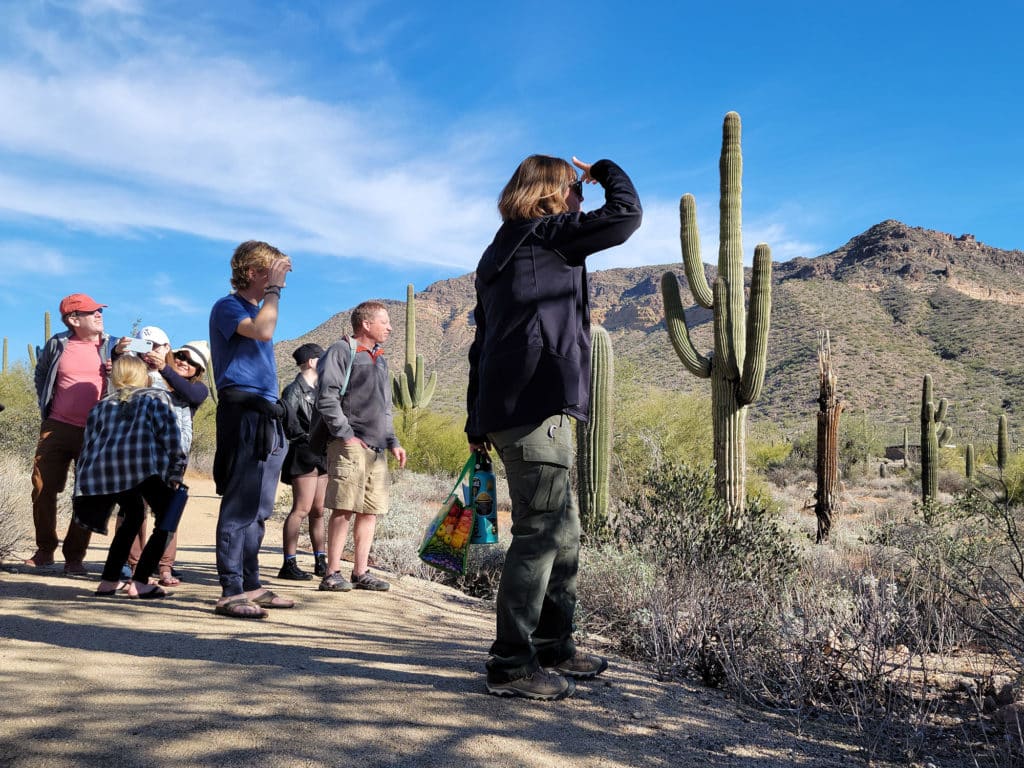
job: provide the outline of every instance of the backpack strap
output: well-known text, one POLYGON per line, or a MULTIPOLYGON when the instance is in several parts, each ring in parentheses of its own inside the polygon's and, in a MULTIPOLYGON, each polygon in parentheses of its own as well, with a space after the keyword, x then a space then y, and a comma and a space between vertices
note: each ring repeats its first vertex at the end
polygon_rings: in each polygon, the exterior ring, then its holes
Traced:
POLYGON ((350 336, 345 336, 349 343, 350 349, 350 360, 346 370, 343 384, 340 389, 339 396, 340 398, 346 393, 350 378, 355 356, 356 356, 358 344, 354 337, 350 336))

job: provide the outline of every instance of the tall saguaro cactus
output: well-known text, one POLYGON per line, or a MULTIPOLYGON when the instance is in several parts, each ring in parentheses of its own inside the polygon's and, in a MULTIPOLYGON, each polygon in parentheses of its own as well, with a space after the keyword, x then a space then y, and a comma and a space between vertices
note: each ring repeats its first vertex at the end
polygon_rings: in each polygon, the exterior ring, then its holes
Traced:
POLYGON ((37 358, 42 355, 42 351, 51 337, 51 316, 49 310, 44 313, 44 337, 42 346, 36 346, 28 345, 28 355, 31 369, 35 369, 37 358))
POLYGON ((815 513, 817 520, 816 543, 822 543, 829 538, 833 516, 839 505, 839 474, 838 439, 840 416, 844 405, 837 393, 837 380, 832 363, 830 339, 828 330, 818 332, 819 390, 817 424, 817 446, 816 469, 817 479, 815 513))
POLYGON ((614 383, 614 359, 610 336, 602 326, 593 326, 592 331, 592 341, 589 422, 577 422, 577 453, 580 515, 583 532, 592 537, 600 537, 607 529, 609 498, 609 467, 611 452, 612 419, 611 400, 614 383))
POLYGON ((939 447, 947 442, 951 434, 949 425, 943 425, 947 410, 947 400, 941 399, 937 405, 933 402, 932 377, 926 374, 923 379, 921 407, 921 456, 922 500, 926 503, 937 496, 937 479, 939 459, 939 447))
POLYGON ((707 282, 701 255, 694 196, 687 194, 680 199, 680 240, 685 273, 695 300, 700 306, 713 310, 714 350, 708 357, 699 354, 690 338, 676 276, 668 271, 661 277, 667 329, 673 346, 685 368, 697 377, 711 379, 716 494, 728 504, 734 524, 741 525, 745 501, 746 408, 760 397, 764 379, 771 305, 771 252, 766 244, 757 244, 754 255, 749 317, 745 307, 743 256, 741 230, 742 165, 740 116, 730 111, 724 118, 722 148, 720 160, 720 224, 718 273, 712 287, 707 282))
POLYGON ((414 286, 410 283, 407 287, 406 320, 406 354, 404 370, 393 378, 393 398, 395 405, 407 413, 413 409, 426 407, 432 398, 437 382, 437 371, 432 372, 428 380, 425 373, 423 357, 416 354, 416 340, 414 286))

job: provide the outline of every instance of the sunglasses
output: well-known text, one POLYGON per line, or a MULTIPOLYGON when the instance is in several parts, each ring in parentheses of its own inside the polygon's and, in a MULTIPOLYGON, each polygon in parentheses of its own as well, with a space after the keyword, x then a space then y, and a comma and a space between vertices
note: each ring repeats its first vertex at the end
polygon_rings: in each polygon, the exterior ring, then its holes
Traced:
POLYGON ((569 187, 576 195, 581 202, 584 200, 583 189, 583 182, 581 179, 577 179, 577 180, 569 185, 569 187))
POLYGON ((199 368, 187 352, 176 352, 173 356, 176 360, 186 362, 190 365, 195 368, 199 368))
POLYGON ((96 310, 90 311, 75 311, 70 314, 74 317, 85 317, 103 314, 103 308, 97 308, 96 310))

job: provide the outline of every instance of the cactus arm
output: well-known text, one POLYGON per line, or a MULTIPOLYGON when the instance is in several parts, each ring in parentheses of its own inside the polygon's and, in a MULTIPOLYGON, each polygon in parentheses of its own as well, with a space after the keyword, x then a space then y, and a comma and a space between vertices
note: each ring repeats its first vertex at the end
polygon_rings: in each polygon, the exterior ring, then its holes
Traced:
POLYGON ((32 344, 28 344, 27 347, 30 366, 31 369, 34 370, 36 366, 37 362, 36 348, 32 344))
POLYGON ((400 409, 404 410, 405 406, 401 400, 402 395, 400 381, 402 374, 400 373, 392 378, 392 396, 393 404, 400 409))
POLYGON ((721 365, 724 378, 730 381, 737 381, 739 377, 739 368, 732 344, 729 321, 731 308, 728 299, 729 288, 723 278, 716 278, 713 285, 714 297, 713 308, 715 343, 715 355, 721 365))
POLYGON ((711 361, 697 352, 690 338, 680 295, 678 282, 673 272, 665 272, 662 277, 662 292, 666 322, 666 328, 677 355, 688 371, 699 378, 709 378, 711 371, 711 361))
POLYGON ((707 280, 701 255, 700 241, 696 218, 696 204, 693 194, 684 194, 680 200, 680 239, 685 273, 696 304, 708 309, 712 308, 713 294, 707 280))
POLYGON ((940 447, 948 444, 952 436, 952 431, 951 427, 947 425, 942 428, 941 432, 939 432, 937 442, 940 447))
POLYGON ((437 382, 437 371, 433 371, 430 376, 428 381, 424 388, 422 406, 426 407, 431 400, 435 390, 437 382))
POLYGON ((751 404, 759 398, 763 388, 766 366, 771 307, 771 277, 772 265, 770 248, 764 243, 755 246, 751 292, 750 309, 747 319, 746 353, 740 385, 737 395, 738 402, 743 405, 751 404))
POLYGON ((401 399, 404 405, 404 409, 410 409, 414 407, 412 394, 410 386, 410 380, 407 372, 403 371, 400 375, 399 381, 399 385, 401 393, 401 399))
POLYGON ((946 399, 942 398, 939 402, 938 407, 935 413, 935 422, 944 422, 946 417, 948 404, 946 399))

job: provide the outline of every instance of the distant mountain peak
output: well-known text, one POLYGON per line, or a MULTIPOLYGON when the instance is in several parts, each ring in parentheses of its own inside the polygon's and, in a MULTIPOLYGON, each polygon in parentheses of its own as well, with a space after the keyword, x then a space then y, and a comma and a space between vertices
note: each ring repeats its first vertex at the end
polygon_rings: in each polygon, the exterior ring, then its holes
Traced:
POLYGON ((955 276, 960 280, 989 282, 1001 272, 1005 272, 1011 287, 1024 288, 1024 252, 997 249, 980 242, 970 233, 955 235, 921 227, 913 227, 897 220, 889 219, 876 224, 832 252, 811 259, 799 258, 779 265, 778 280, 826 278, 869 285, 895 280, 913 283, 926 283, 949 280, 955 276))

